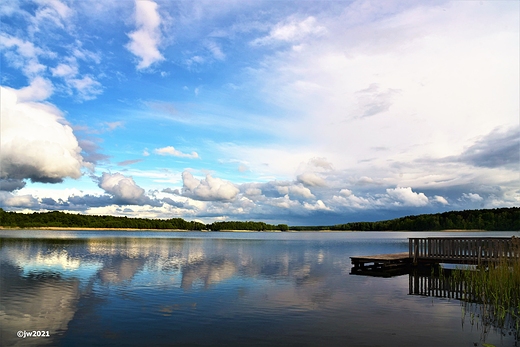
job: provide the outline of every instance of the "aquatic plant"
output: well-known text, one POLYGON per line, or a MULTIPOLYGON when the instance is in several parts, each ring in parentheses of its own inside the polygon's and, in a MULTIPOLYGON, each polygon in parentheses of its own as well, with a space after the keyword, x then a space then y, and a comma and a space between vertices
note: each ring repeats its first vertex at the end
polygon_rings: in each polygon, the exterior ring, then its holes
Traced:
POLYGON ((475 270, 459 269, 452 274, 454 281, 463 283, 463 315, 469 311, 472 317, 477 316, 485 332, 490 327, 498 328, 505 333, 513 333, 517 342, 520 337, 520 239, 513 238, 513 249, 509 252, 509 257, 503 256, 496 261, 479 267, 475 270))

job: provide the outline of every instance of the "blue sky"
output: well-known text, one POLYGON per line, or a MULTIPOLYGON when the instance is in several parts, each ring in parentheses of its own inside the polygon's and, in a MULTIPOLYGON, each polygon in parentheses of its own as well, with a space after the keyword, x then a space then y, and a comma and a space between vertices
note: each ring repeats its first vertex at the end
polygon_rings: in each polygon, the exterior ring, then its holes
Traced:
POLYGON ((406 215, 468 209, 520 206, 519 50, 520 3, 513 1, 114 1, 7 0, 0 4, 1 95, 0 208, 26 212, 59 210, 77 213, 156 218, 182 218, 207 222, 218 220, 257 220, 294 225, 329 225, 354 221, 390 219, 406 215))

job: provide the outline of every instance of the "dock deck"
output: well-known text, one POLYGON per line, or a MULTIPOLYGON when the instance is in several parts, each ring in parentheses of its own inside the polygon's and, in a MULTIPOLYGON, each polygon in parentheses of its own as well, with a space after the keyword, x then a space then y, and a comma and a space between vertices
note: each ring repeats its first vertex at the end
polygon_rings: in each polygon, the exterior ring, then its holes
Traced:
POLYGON ((351 272, 353 274, 369 274, 380 275, 384 273, 392 274, 394 272, 400 272, 404 268, 411 264, 411 259, 408 252, 402 252, 404 253, 385 254, 366 256, 362 256, 350 257, 353 265, 351 272))
POLYGON ((493 238, 489 237, 479 238, 474 237, 462 238, 451 238, 409 238, 409 252, 363 256, 358 256, 350 257, 353 266, 351 272, 353 274, 375 275, 380 276, 393 271, 401 272, 411 266, 422 265, 430 265, 442 263, 482 265, 500 261, 517 261, 520 257, 520 239, 515 237, 507 238, 493 238))

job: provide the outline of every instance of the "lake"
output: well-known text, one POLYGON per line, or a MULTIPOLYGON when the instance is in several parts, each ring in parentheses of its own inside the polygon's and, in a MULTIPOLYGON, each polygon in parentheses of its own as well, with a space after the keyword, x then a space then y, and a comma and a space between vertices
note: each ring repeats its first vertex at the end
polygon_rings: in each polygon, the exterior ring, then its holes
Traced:
POLYGON ((0 345, 7 346, 353 346, 482 346, 484 342, 500 346, 516 346, 513 336, 495 329, 484 328, 468 314, 464 315, 459 300, 409 294, 409 274, 388 278, 350 275, 350 256, 407 252, 409 237, 445 236, 520 236, 520 232, 382 232, 294 233, 174 232, 0 230, 0 345), (17 337, 18 331, 35 332, 45 337, 17 337))

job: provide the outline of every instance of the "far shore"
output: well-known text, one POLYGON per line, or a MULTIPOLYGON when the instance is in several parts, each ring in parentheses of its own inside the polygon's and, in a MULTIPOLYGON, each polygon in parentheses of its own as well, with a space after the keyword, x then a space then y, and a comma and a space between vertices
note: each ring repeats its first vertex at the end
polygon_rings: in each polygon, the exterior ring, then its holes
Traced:
MULTIPOLYGON (((207 232, 241 232, 245 233, 264 232, 271 232, 280 233, 285 232, 294 233, 301 232, 299 233, 312 232, 334 233, 347 232, 374 232, 372 231, 346 230, 289 230, 285 231, 277 230, 265 230, 261 231, 257 230, 220 230, 216 231, 206 230, 196 230, 174 229, 148 229, 126 228, 99 228, 77 227, 30 227, 26 228, 14 227, 6 227, 0 226, 0 230, 43 230, 66 231, 81 231, 85 230, 90 231, 142 231, 165 232, 190 232, 194 231, 207 232)), ((478 229, 447 229, 443 230, 437 230, 439 232, 485 232, 488 230, 478 229)), ((424 231, 399 230, 386 230, 385 232, 423 232, 424 231)), ((436 231, 434 230, 423 230, 426 232, 436 231)))

